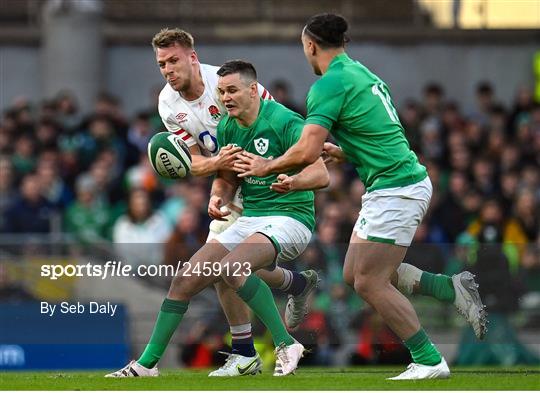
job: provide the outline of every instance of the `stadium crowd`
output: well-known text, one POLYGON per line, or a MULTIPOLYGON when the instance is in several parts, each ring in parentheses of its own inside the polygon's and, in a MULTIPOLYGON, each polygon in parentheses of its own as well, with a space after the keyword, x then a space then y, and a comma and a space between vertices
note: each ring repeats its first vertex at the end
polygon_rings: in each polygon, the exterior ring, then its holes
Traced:
MULTIPOLYGON (((84 114, 78 110, 76 98, 68 92, 60 92, 56 97, 37 103, 19 99, 3 111, 0 124, 0 231, 3 236, 66 233, 82 245, 111 244, 121 257, 133 264, 165 263, 172 264, 187 260, 206 238, 209 221, 207 210, 210 179, 193 177, 177 181, 160 180, 154 173, 147 159, 147 143, 155 132, 164 130, 156 107, 141 111, 131 119, 126 116, 118 99, 106 93, 99 96, 92 113, 84 114), (129 245, 142 243, 148 247, 134 248, 129 245)), ((508 108, 498 102, 494 85, 482 81, 475 87, 476 107, 463 109, 460 103, 446 98, 443 87, 435 83, 425 85, 420 102, 409 98, 400 110, 400 117, 410 144, 428 170, 434 186, 434 194, 427 217, 419 228, 406 258, 407 262, 434 273, 453 274, 465 269, 477 272, 481 292, 491 313, 509 314, 518 309, 520 299, 532 294, 540 295, 540 106, 526 87, 518 89, 513 104, 508 108)), ((350 166, 330 167, 331 185, 316 193, 317 228, 315 237, 303 256, 293 263, 297 270, 312 268, 319 271, 323 280, 312 306, 313 310, 295 336, 317 348, 310 359, 314 364, 329 364, 343 342, 356 337, 351 360, 356 363, 399 361, 408 355, 396 338, 369 309, 360 307, 359 300, 343 283, 341 271, 349 235, 356 220, 365 188, 350 166)), ((287 96, 287 83, 279 81, 273 86, 275 98, 299 111, 303 109, 287 96)), ((194 365, 207 365, 212 356, 199 347, 183 360, 194 365)), ((540 327, 539 319, 528 318, 525 325, 540 327)))

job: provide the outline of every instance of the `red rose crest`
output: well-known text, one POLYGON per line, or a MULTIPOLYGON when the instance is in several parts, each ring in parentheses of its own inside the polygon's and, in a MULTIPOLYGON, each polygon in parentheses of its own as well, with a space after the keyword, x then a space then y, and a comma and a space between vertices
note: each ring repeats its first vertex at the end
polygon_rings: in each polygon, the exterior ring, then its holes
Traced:
POLYGON ((221 116, 221 114, 219 110, 215 105, 211 105, 208 109, 210 114, 214 120, 218 120, 221 116))

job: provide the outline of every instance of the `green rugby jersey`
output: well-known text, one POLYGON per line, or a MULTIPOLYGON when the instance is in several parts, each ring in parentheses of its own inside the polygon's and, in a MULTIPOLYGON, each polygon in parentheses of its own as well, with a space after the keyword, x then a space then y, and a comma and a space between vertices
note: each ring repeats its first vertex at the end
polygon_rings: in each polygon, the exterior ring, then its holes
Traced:
POLYGON ((307 106, 308 112, 306 124, 316 124, 328 129, 343 151, 348 160, 355 166, 360 178, 368 191, 379 189, 406 186, 423 180, 427 175, 426 168, 419 163, 415 154, 410 148, 397 114, 391 100, 388 88, 382 80, 360 63, 351 59, 347 54, 343 53, 335 57, 324 74, 311 88, 307 97, 307 106))
MULTIPOLYGON (((229 144, 236 145, 251 153, 270 159, 279 157, 298 141, 302 132, 304 121, 300 115, 288 109, 275 101, 261 100, 259 113, 255 122, 249 127, 242 127, 236 120, 226 115, 219 123, 217 129, 217 138, 220 148, 229 144)), ((243 216, 289 216, 301 222, 313 231, 315 226, 314 195, 313 191, 298 191, 281 194, 275 192, 270 189, 270 185, 276 181, 277 175, 273 174, 265 177, 251 177, 243 178, 241 189, 243 196, 243 216)))

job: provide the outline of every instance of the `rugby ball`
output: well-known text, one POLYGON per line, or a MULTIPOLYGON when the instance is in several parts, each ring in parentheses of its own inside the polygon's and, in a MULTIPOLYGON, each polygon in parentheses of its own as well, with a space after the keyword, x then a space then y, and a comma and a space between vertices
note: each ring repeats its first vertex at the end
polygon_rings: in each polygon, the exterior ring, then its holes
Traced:
POLYGON ((191 169, 191 164, 192 160, 188 147, 182 139, 178 136, 169 132, 161 132, 154 135, 148 143, 148 157, 151 164, 156 173, 163 177, 174 179, 185 177, 191 169))

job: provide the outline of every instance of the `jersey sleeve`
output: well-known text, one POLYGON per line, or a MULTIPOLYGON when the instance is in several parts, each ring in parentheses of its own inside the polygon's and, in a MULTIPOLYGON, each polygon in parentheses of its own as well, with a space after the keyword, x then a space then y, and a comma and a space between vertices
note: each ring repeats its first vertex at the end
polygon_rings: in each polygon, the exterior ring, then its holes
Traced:
POLYGON ((305 124, 314 124, 319 125, 330 131, 338 119, 345 100, 346 92, 341 81, 333 78, 325 80, 321 79, 312 86, 307 97, 307 115, 305 124))
POLYGON ((193 146, 197 144, 196 140, 184 129, 177 123, 172 114, 167 108, 164 103, 160 102, 158 106, 158 110, 163 123, 169 132, 170 132, 181 137, 188 147, 193 146))
POLYGON ((262 86, 262 85, 258 83, 258 92, 260 97, 264 100, 274 100, 273 96, 269 93, 267 89, 262 86))

